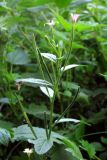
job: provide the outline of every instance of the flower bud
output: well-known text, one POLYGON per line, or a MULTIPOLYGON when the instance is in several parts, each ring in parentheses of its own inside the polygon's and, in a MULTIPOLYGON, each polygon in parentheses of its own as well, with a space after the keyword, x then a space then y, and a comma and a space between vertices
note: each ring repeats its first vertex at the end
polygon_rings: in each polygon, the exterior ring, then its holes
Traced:
POLYGON ((74 23, 76 23, 80 15, 81 14, 71 14, 71 18, 74 23))

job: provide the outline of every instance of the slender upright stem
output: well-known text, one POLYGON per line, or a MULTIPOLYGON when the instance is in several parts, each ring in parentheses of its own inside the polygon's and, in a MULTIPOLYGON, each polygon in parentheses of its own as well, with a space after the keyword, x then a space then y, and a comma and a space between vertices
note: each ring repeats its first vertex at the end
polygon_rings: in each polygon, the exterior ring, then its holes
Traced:
POLYGON ((33 134, 35 138, 36 140, 37 138, 36 134, 29 119, 26 112, 25 111, 23 106, 16 93, 15 95, 19 103, 20 107, 25 119, 31 130, 31 131, 33 134))

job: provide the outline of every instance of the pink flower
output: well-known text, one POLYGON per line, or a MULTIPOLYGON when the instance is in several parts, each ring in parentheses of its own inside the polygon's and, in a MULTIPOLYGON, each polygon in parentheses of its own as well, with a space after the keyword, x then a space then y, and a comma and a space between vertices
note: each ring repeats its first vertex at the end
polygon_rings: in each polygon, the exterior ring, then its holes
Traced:
POLYGON ((81 14, 71 14, 72 21, 75 23, 76 23, 80 15, 81 14))

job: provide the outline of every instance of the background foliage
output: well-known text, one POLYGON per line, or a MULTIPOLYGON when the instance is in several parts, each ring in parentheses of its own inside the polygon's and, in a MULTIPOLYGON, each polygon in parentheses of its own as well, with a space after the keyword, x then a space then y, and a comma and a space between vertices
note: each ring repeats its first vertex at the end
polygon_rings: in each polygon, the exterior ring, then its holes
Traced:
POLYGON ((0 159, 27 160, 28 156, 22 151, 26 148, 30 148, 34 147, 35 152, 31 155, 31 159, 50 159, 55 160, 59 159, 59 155, 62 156, 62 160, 73 160, 88 159, 96 159, 107 160, 107 109, 106 105, 107 99, 107 64, 107 5, 106 0, 98 1, 100 0, 50 0, 5 0, 0 2, 0 129, 0 159), (43 70, 46 81, 38 81, 24 85, 16 85, 15 82, 19 79, 30 78, 43 79, 38 60, 37 52, 44 53, 51 53, 59 59, 60 62, 56 67, 54 63, 55 58, 44 55, 43 54, 45 63, 53 80, 58 77, 59 74, 58 69, 63 66, 65 58, 69 51, 71 44, 70 40, 71 36, 73 23, 70 15, 71 13, 80 14, 78 21, 75 26, 74 37, 72 44, 72 50, 67 64, 77 64, 81 66, 66 71, 62 76, 62 79, 59 85, 58 93, 55 98, 54 107, 53 120, 56 120, 72 101, 75 94, 80 86, 80 91, 74 105, 70 109, 64 118, 71 118, 80 120, 79 123, 72 122, 64 123, 60 123, 55 126, 51 138, 47 144, 47 142, 44 124, 44 119, 49 123, 50 115, 50 109, 49 94, 39 87, 42 85, 46 86, 50 83, 50 79, 46 69, 43 63, 43 70), (38 139, 34 141, 34 137, 31 132, 20 109, 20 101, 23 105, 23 109, 28 115, 33 126, 37 126, 38 127, 33 129, 36 130, 38 139), (55 25, 51 27, 47 24, 54 20, 55 25), (55 69, 53 73, 52 63, 55 69), (44 155, 39 155, 46 152, 48 152, 44 155), (43 146, 38 146, 39 142, 43 146), (36 41, 37 49, 35 46, 35 40, 36 41), (28 144, 28 139, 30 140, 28 144))

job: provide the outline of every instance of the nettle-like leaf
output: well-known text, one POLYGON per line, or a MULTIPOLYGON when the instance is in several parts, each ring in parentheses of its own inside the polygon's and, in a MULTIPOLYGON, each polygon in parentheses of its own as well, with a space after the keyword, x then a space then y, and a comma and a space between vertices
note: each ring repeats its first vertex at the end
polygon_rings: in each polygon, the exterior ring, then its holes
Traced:
POLYGON ((61 68, 61 70, 62 72, 76 67, 81 66, 76 64, 70 64, 72 65, 68 65, 66 66, 61 68))
POLYGON ((47 87, 45 87, 41 86, 40 88, 42 92, 46 95, 51 98, 54 96, 54 92, 51 88, 47 87))
POLYGON ((16 83, 19 83, 31 85, 31 86, 37 84, 35 85, 42 86, 51 86, 53 85, 49 82, 45 80, 33 78, 26 78, 22 79, 16 79, 16 83))
POLYGON ((41 53, 42 56, 53 62, 56 62, 57 58, 56 55, 49 53, 41 53))
POLYGON ((54 132, 52 132, 49 141, 47 138, 45 129, 36 127, 33 127, 33 129, 37 137, 37 139, 35 139, 34 135, 33 135, 31 130, 28 125, 24 125, 20 126, 16 128, 12 129, 14 130, 14 134, 13 141, 17 140, 16 141, 22 140, 20 141, 28 141, 30 143, 34 144, 34 148, 37 153, 39 154, 43 154, 47 152, 53 145, 54 140, 56 143, 56 139, 58 139, 62 137, 62 136, 54 132))
POLYGON ((63 118, 61 119, 57 122, 56 120, 55 123, 59 123, 70 122, 79 123, 81 121, 76 119, 70 118, 63 118))
POLYGON ((17 49, 16 51, 8 53, 7 56, 7 61, 12 64, 17 65, 25 65, 29 63, 30 61, 28 54, 23 50, 21 49, 17 49))
POLYGON ((53 140, 50 136, 50 139, 47 139, 47 137, 42 137, 40 138, 36 139, 38 140, 29 140, 27 141, 33 144, 34 144, 34 148, 37 154, 42 155, 40 154, 44 154, 50 150, 53 145, 53 140))
POLYGON ((81 141, 82 146, 84 149, 85 150, 86 150, 90 158, 93 158, 94 157, 96 152, 95 153, 95 149, 94 145, 90 144, 89 142, 85 140, 81 140, 80 143, 81 141))
POLYGON ((10 140, 11 137, 8 131, 5 129, 0 128, 0 144, 7 146, 8 146, 8 144, 10 140))
POLYGON ((50 136, 50 139, 47 139, 46 133, 45 129, 36 127, 33 127, 33 129, 37 137, 37 138, 36 140, 34 136, 31 131, 31 130, 28 125, 23 125, 16 128, 13 128, 14 133, 14 137, 12 139, 13 141, 17 140, 16 141, 22 140, 20 141, 28 141, 30 143, 34 144, 34 148, 37 154, 40 154, 38 155, 44 154, 50 150, 53 145, 54 141, 55 142, 59 144, 63 144, 68 148, 67 151, 71 152, 73 156, 79 160, 83 160, 81 153, 79 149, 75 143, 60 135, 58 133, 52 132, 50 136))
MULTIPOLYGON (((29 107, 23 109, 27 112, 25 113, 27 113, 32 115, 36 117, 37 118, 42 119, 40 120, 44 120, 44 112, 46 115, 47 120, 51 119, 50 118, 50 111, 46 108, 48 107, 42 104, 40 105, 36 105, 32 103, 32 104, 29 105, 29 107)), ((54 113, 53 113, 53 117, 56 118, 57 118, 61 115, 54 113)))

